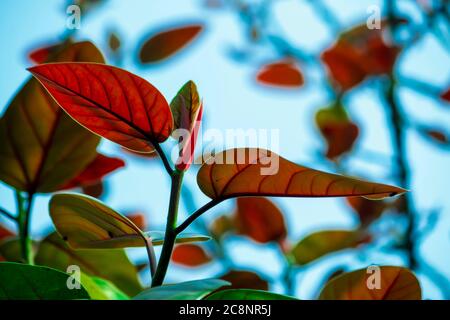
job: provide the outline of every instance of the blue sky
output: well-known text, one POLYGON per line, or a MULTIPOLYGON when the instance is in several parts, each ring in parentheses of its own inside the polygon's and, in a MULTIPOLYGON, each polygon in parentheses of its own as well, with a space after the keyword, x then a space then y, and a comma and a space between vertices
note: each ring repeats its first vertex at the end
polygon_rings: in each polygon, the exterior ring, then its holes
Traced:
MULTIPOLYGON (((280 129, 280 155, 304 165, 330 170, 323 162, 317 162, 315 154, 323 145, 312 121, 316 109, 327 104, 326 96, 315 86, 306 82, 304 89, 292 91, 264 89, 254 83, 255 66, 236 62, 229 55, 231 48, 246 45, 238 17, 230 11, 220 11, 203 8, 201 1, 174 0, 170 1, 111 0, 90 15, 83 18, 77 38, 90 40, 105 49, 107 30, 118 30, 127 53, 122 67, 139 74, 151 82, 170 100, 181 86, 190 78, 196 82, 205 105, 205 127, 217 129, 280 129), (183 53, 159 66, 146 68, 138 67, 134 53, 144 35, 152 30, 184 21, 202 21, 206 27, 200 38, 183 53)), ((64 1, 2 0, 0 4, 0 29, 2 33, 2 49, 0 53, 0 114, 4 110, 17 89, 29 76, 25 68, 30 65, 25 54, 32 48, 53 40, 64 32, 66 15, 64 1)), ((441 211, 439 223, 420 249, 428 261, 450 277, 448 248, 450 240, 449 153, 436 148, 416 133, 412 132, 408 136, 408 152, 413 175, 411 188, 419 213, 435 208, 441 211)), ((110 189, 105 202, 120 211, 143 210, 147 213, 151 227, 161 228, 166 218, 169 182, 160 166, 125 155, 127 167, 108 178, 110 189)), ((372 179, 382 182, 392 182, 389 172, 391 149, 384 111, 374 87, 368 83, 345 101, 353 118, 363 129, 355 151, 358 156, 371 151, 383 154, 382 158, 376 161, 351 160, 355 175, 362 172, 372 179)), ((340 199, 273 199, 285 212, 291 240, 296 240, 312 231, 329 228, 352 228, 357 223, 340 199)), ((277 23, 275 27, 287 35, 290 41, 311 51, 317 51, 331 43, 334 37, 304 1, 277 1, 274 12, 277 23)), ((398 67, 401 73, 440 87, 446 87, 450 78, 450 57, 429 34, 409 51, 398 67)), ((230 241, 229 248, 238 265, 248 268, 259 268, 276 278, 282 268, 271 246, 261 246, 235 238, 230 241)), ((414 119, 449 129, 450 117, 449 106, 404 88, 400 93, 405 111, 414 119)), ((344 26, 361 22, 368 6, 380 1, 339 0, 325 2, 336 14, 344 26)), ((319 262, 304 272, 299 279, 299 297, 309 298, 317 281, 336 260, 319 262)), ((34 236, 43 236, 51 225, 47 212, 48 197, 42 195, 36 203, 32 223, 34 236)), ((344 253, 338 262, 351 261, 354 268, 372 263, 401 264, 402 260, 379 252, 362 259, 344 253)), ((221 268, 217 265, 213 265, 196 273, 176 267, 170 269, 169 280, 175 281, 212 276, 221 268)), ((13 208, 13 196, 6 186, 0 183, 0 197, 2 206, 13 208)), ((439 293, 427 279, 420 274, 426 298, 440 298, 439 293)), ((230 200, 207 213, 209 219, 232 208, 230 200)), ((123 156, 117 146, 105 141, 101 146, 105 153, 123 156)), ((196 187, 195 172, 187 174, 186 183, 193 191, 196 187)), ((198 191, 194 197, 199 206, 208 199, 198 191)), ((132 250, 133 257, 142 257, 142 250, 132 250)), ((280 283, 274 283, 272 289, 282 292, 280 283)), ((182 206, 180 216, 186 216, 186 209, 182 206)))

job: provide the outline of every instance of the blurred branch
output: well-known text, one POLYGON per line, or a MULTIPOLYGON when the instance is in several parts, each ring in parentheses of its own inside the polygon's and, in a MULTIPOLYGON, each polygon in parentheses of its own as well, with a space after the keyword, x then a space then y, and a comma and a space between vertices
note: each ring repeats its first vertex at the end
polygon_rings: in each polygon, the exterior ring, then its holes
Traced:
POLYGON ((0 208, 0 214, 2 214, 6 217, 14 222, 17 222, 17 218, 6 210, 2 208, 0 208))
POLYGON ((308 1, 317 14, 329 28, 332 34, 342 29, 341 23, 339 21, 332 11, 330 11, 322 1, 323 0, 308 0, 308 1))

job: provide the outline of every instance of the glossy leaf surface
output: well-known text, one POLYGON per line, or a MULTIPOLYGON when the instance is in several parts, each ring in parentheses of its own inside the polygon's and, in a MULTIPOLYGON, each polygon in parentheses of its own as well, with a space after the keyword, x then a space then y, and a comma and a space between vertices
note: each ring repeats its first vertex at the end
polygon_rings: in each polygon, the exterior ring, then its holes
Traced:
POLYGON ((168 138, 172 130, 173 121, 170 109, 163 95, 153 86, 145 80, 125 70, 110 66, 100 64, 84 63, 61 63, 57 64, 46 64, 33 67, 29 70, 45 87, 62 108, 75 120, 90 130, 99 135, 132 150, 143 152, 149 152, 153 150, 153 143, 162 142, 168 138))
POLYGON ((93 276, 89 276, 81 272, 81 283, 89 295, 92 300, 127 300, 130 298, 113 284, 107 280, 93 276))
POLYGON ((324 300, 421 300, 421 289, 418 281, 414 274, 406 268, 389 266, 380 266, 380 289, 369 289, 368 284, 377 285, 373 281, 375 274, 368 273, 366 269, 363 269, 343 274, 334 278, 326 284, 321 293, 319 299, 324 300))
POLYGON ((229 285, 229 283, 223 280, 217 279, 202 279, 174 284, 170 284, 157 287, 151 288, 145 290, 132 299, 139 300, 199 300, 214 291, 222 287, 229 285))
POLYGON ((69 275, 57 270, 42 266, 36 266, 7 262, 0 262, 0 301, 5 299, 12 300, 60 300, 83 299, 89 299, 89 295, 82 286, 76 290, 70 290, 67 286, 69 275))
POLYGON ((224 199, 241 196, 269 196, 292 197, 328 197, 361 196, 376 199, 402 194, 405 190, 397 187, 369 182, 334 174, 327 173, 301 166, 287 160, 267 150, 246 148, 244 149, 232 149, 218 153, 207 163, 202 166, 197 175, 197 182, 203 192, 212 199, 224 199))

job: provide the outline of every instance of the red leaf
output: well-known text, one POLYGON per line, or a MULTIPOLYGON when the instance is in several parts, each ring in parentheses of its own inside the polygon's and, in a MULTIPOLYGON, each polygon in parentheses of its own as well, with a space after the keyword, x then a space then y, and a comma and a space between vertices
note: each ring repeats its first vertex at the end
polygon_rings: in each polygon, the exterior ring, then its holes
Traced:
POLYGON ((198 135, 199 130, 201 123, 203 111, 203 105, 201 103, 195 120, 191 129, 189 140, 184 145, 181 151, 181 155, 177 162, 176 167, 178 170, 183 171, 187 170, 190 166, 194 158, 195 145, 198 135))
POLYGON ((103 195, 104 191, 104 185, 102 181, 97 181, 96 183, 82 186, 82 192, 85 194, 95 198, 99 198, 103 195))
POLYGON ((440 97, 442 98, 440 99, 446 100, 444 101, 450 102, 450 88, 448 89, 446 90, 448 91, 443 92, 440 97))
POLYGON ((264 290, 268 290, 268 285, 267 281, 263 280, 259 275, 253 272, 240 270, 232 270, 220 277, 222 279, 231 283, 231 286, 225 288, 228 289, 245 289, 264 290))
POLYGON ((52 96, 67 113, 82 125, 97 134, 132 150, 143 152, 149 152, 153 150, 153 143, 165 141, 169 137, 173 127, 173 121, 170 109, 165 99, 157 89, 145 80, 125 70, 106 65, 89 63, 52 63, 33 67, 29 69, 33 74, 46 88, 52 96))
POLYGON ((235 221, 238 234, 239 233, 247 236, 260 243, 265 243, 273 241, 280 242, 285 238, 287 233, 283 216, 280 210, 276 207, 274 203, 265 198, 256 197, 237 198, 237 210, 235 216, 235 221))
POLYGON ((172 261, 179 264, 190 267, 195 267, 210 262, 212 259, 206 252, 203 248, 197 245, 193 244, 184 244, 180 245, 177 245, 174 249, 172 256, 172 261))
POLYGON ((49 61, 50 56, 52 55, 61 48, 61 44, 57 44, 55 45, 48 46, 41 48, 37 49, 29 53, 29 59, 33 62, 37 64, 41 64, 46 62, 49 61))
POLYGON ((144 230, 147 228, 147 223, 146 218, 144 213, 140 212, 132 212, 134 213, 126 214, 126 217, 134 223, 139 229, 144 230))
POLYGON ((153 35, 145 42, 140 51, 139 55, 142 63, 153 63, 168 58, 187 45, 201 32, 204 26, 196 24, 198 25, 190 25, 166 30, 153 35))
POLYGON ((0 226, 0 241, 6 238, 15 236, 15 233, 11 231, 5 227, 1 225, 0 226))
POLYGON ((108 157, 99 153, 96 158, 76 177, 63 186, 61 190, 69 189, 81 186, 91 185, 101 180, 104 176, 121 167, 125 167, 125 162, 118 158, 108 157))
POLYGON ((383 201, 375 201, 366 199, 359 197, 350 197, 346 199, 348 204, 358 215, 361 222, 362 227, 366 227, 375 220, 380 217, 383 212, 387 207, 387 203, 383 201))
POLYGON ((257 76, 257 80, 263 84, 284 87, 299 87, 303 85, 304 81, 303 76, 297 66, 291 63, 287 62, 279 62, 266 65, 258 72, 257 76))

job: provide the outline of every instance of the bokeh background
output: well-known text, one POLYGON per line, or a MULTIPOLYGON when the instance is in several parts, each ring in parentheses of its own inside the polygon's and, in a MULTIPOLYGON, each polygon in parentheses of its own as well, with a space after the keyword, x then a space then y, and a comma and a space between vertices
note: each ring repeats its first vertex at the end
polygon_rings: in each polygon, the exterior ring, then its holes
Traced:
MULTIPOLYGON (((315 110, 330 104, 329 95, 318 83, 322 69, 309 65, 301 66, 306 83, 299 89, 277 89, 259 85, 254 78, 260 66, 277 58, 276 51, 263 43, 251 44, 245 19, 234 10, 233 1, 143 0, 106 0, 81 15, 81 29, 76 31, 75 38, 94 42, 105 53, 109 63, 118 65, 145 78, 157 87, 169 101, 187 80, 195 80, 204 103, 204 129, 280 129, 279 154, 298 163, 333 172, 336 168, 321 156, 325 145, 314 123, 315 110), (160 29, 192 22, 203 24, 205 28, 198 38, 181 52, 160 64, 145 66, 138 62, 138 49, 148 34, 160 29), (108 48, 108 38, 113 31, 121 41, 121 57, 114 56, 108 48)), ((419 246, 420 256, 442 276, 450 278, 450 244, 449 149, 439 147, 411 129, 407 135, 408 159, 412 178, 410 188, 422 228, 426 228, 430 213, 435 214, 436 221, 419 246)), ((2 113, 17 90, 30 76, 26 69, 31 63, 26 56, 31 50, 56 41, 66 34, 67 1, 2 0, 0 4, 0 27, 2 47, 0 51, 0 113, 2 113)), ((314 8, 314 1, 291 0, 255 1, 245 1, 257 7, 265 6, 269 15, 263 23, 275 34, 281 34, 293 45, 307 52, 317 53, 330 46, 342 30, 364 22, 368 18, 367 8, 372 5, 384 6, 381 1, 346 0, 320 1, 334 16, 339 24, 331 26, 314 8)), ((156 160, 148 160, 125 154, 114 144, 103 140, 101 148, 106 154, 122 157, 127 165, 107 178, 107 192, 103 199, 108 205, 122 212, 140 211, 146 214, 151 229, 163 229, 168 205, 169 179, 156 160)), ((347 163, 348 173, 387 183, 395 183, 392 173, 392 141, 383 103, 376 88, 377 83, 368 81, 344 98, 347 109, 362 131, 347 163)), ((272 199, 282 210, 286 220, 290 240, 295 241, 314 231, 332 228, 354 228, 359 223, 342 199, 272 199)), ((425 30, 423 36, 402 57, 396 68, 403 76, 419 80, 430 87, 445 90, 450 82, 449 37, 444 31, 439 38, 435 32, 425 30)), ((318 261, 299 270, 294 278, 296 285, 295 294, 301 298, 314 298, 325 277, 337 267, 344 266, 349 270, 373 264, 405 264, 405 256, 391 251, 376 243, 358 250, 347 250, 318 261)), ((270 289, 282 293, 286 291, 281 278, 285 266, 273 244, 261 245, 239 236, 230 236, 225 245, 233 263, 242 269, 257 270, 270 282, 270 289)), ((411 119, 449 130, 450 118, 449 104, 429 94, 420 93, 406 86, 400 86, 399 92, 404 112, 411 119)), ((167 282, 212 277, 222 271, 221 263, 210 263, 200 268, 190 269, 174 265, 170 267, 167 282)), ((48 196, 41 196, 36 200, 32 222, 32 235, 37 238, 45 236, 52 227, 47 210, 48 196)), ((430 270, 425 267, 417 270, 426 298, 439 299, 445 297, 429 275, 430 270)), ((423 15, 416 1, 400 0, 397 6, 421 26, 423 15)), ((377 228, 393 236, 403 228, 401 218, 386 216, 377 228)), ((208 200, 197 188, 194 168, 187 174, 186 184, 193 194, 196 207, 208 200)), ((14 210, 14 192, 0 182, 0 202, 3 207, 14 210)), ((234 201, 229 200, 206 213, 204 219, 209 222, 215 215, 233 211, 234 201)), ((145 250, 135 249, 129 251, 135 261, 145 261, 145 250)), ((191 210, 183 204, 180 214, 180 221, 191 210)), ((236 145, 216 145, 218 150, 236 145)), ((147 273, 143 273, 143 280, 148 283, 147 273)))

